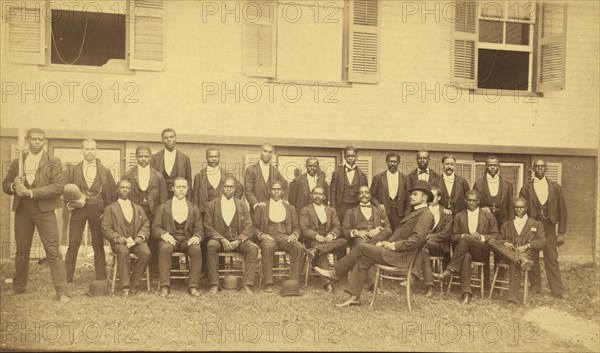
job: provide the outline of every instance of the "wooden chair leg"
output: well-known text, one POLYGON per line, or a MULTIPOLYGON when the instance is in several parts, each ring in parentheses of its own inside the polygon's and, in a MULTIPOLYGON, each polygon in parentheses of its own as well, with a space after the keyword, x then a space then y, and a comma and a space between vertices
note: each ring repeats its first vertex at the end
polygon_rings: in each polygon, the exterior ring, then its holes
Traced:
POLYGON ((112 276, 111 291, 111 295, 114 295, 116 280, 118 269, 118 262, 115 255, 114 257, 113 255, 113 271, 112 276))
POLYGON ((306 288, 308 284, 309 271, 310 269, 310 264, 311 262, 308 255, 307 254, 305 261, 305 282, 304 284, 306 288))
POLYGON ((488 299, 491 299, 492 297, 496 282, 498 274, 500 268, 497 266, 496 265, 494 272, 493 280, 492 281, 490 290, 489 294, 488 299))
POLYGON ((524 285, 524 294, 523 303, 526 307, 528 303, 529 280, 528 282, 528 271, 523 271, 523 273, 524 281, 523 279, 524 285))
POLYGON ((146 278, 147 286, 147 290, 149 293, 151 289, 151 285, 149 273, 149 264, 146 269, 146 278))
POLYGON ((371 301, 369 308, 372 308, 373 305, 377 294, 378 292, 379 283, 380 279, 381 271, 378 267, 376 270, 375 279, 375 281, 373 287, 373 293, 371 301))
POLYGON ((406 295, 408 307, 409 311, 412 311, 411 303, 412 299, 411 297, 412 295, 411 282, 412 284, 411 278, 412 280, 412 274, 409 272, 407 275, 406 283, 407 281, 406 290, 406 295))
POLYGON ((481 266, 483 267, 480 267, 480 278, 481 284, 480 282, 481 288, 481 299, 484 299, 485 279, 485 266, 481 266))
POLYGON ((451 289, 452 284, 454 279, 454 273, 452 273, 450 277, 450 278, 447 289, 447 294, 449 294, 451 289))

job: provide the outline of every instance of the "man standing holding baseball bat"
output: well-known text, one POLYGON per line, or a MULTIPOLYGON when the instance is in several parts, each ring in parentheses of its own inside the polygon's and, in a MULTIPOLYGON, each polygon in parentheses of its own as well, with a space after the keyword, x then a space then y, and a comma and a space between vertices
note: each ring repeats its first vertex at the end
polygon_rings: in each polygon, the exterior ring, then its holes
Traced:
POLYGON ((10 195, 15 195, 12 209, 15 213, 15 240, 17 249, 15 259, 15 274, 13 280, 13 289, 16 295, 26 292, 30 253, 34 229, 37 228, 45 249, 47 262, 50 267, 52 279, 58 299, 62 304, 71 300, 68 296, 65 267, 60 253, 58 224, 54 210, 63 207, 59 196, 63 193, 64 185, 62 175, 62 165, 61 160, 43 151, 46 140, 44 131, 35 127, 27 132, 27 140, 29 147, 29 152, 24 155, 22 149, 22 134, 20 139, 19 157, 13 161, 2 185, 4 192, 10 195))

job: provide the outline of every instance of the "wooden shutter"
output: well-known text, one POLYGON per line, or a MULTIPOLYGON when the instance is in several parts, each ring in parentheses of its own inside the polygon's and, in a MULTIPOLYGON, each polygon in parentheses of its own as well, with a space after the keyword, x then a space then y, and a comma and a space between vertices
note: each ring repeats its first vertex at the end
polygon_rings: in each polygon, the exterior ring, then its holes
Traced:
POLYGON ((137 164, 137 160, 136 155, 135 148, 133 149, 127 149, 126 152, 126 156, 123 170, 126 171, 136 166, 137 164))
POLYGON ((245 21, 243 25, 243 73, 249 76, 268 77, 272 78, 276 77, 277 41, 277 7, 276 3, 268 2, 260 2, 252 0, 247 0, 245 6, 245 21))
POLYGON ((164 71, 164 10, 165 2, 162 0, 129 0, 129 4, 127 14, 127 23, 129 31, 129 67, 133 70, 164 71))
POLYGON ((43 1, 34 1, 29 0, 25 1, 6 2, 2 9, 4 16, 4 25, 3 32, 5 33, 4 42, 7 46, 8 61, 11 63, 26 64, 44 65, 46 58, 46 16, 44 12, 45 4, 43 1))
POLYGON ((368 183, 370 187, 371 184, 372 178, 373 177, 372 168, 372 157, 370 156, 358 156, 356 163, 357 167, 367 176, 368 183))
POLYGON ((560 184, 562 183, 562 163, 558 162, 546 162, 547 166, 546 177, 550 180, 551 180, 560 184))
POLYGON ((477 3, 471 1, 457 0, 455 4, 455 20, 453 24, 452 39, 452 63, 451 74, 452 80, 462 88, 476 88, 477 80, 478 44, 478 30, 479 26, 478 22, 477 3))
POLYGON ((567 4, 559 2, 544 2, 539 5, 539 16, 537 28, 536 67, 536 91, 541 92, 563 90, 565 85, 566 34, 567 10, 567 4))
POLYGON ((472 161, 456 161, 456 166, 455 173, 460 176, 467 180, 470 188, 472 189, 477 178, 477 169, 478 167, 476 162, 472 161))
POLYGON ((380 5, 379 0, 350 0, 350 12, 349 35, 348 81, 351 82, 376 84, 379 80, 380 50, 380 5))

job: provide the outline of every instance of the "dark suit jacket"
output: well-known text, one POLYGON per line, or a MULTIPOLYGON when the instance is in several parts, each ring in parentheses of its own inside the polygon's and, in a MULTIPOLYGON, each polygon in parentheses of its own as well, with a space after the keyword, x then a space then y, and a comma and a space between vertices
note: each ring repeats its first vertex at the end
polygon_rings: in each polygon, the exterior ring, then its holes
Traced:
MULTIPOLYGON (((254 229, 255 241, 260 242, 257 237, 259 233, 268 233, 267 229, 269 222, 269 202, 267 201, 265 206, 260 206, 255 209, 254 217, 253 221, 254 229)), ((298 222, 298 218, 297 213, 295 209, 292 205, 284 203, 284 207, 286 211, 286 218, 285 222, 288 235, 295 233, 299 235, 301 234, 300 228, 298 222)))
MULTIPOLYGON (((116 239, 120 236, 126 237, 127 232, 123 212, 117 200, 104 209, 104 213, 101 220, 102 235, 112 244, 114 244, 116 239)), ((149 222, 142 208, 138 205, 132 202, 134 211, 132 220, 134 228, 136 231, 136 236, 131 238, 142 237, 147 241, 150 233, 149 222)))
MULTIPOLYGON (((378 200, 379 204, 383 204, 385 206, 388 216, 391 209, 389 199, 389 189, 387 177, 387 171, 384 171, 373 178, 371 186, 371 195, 378 200)), ((407 202, 407 187, 406 178, 403 173, 398 172, 398 194, 396 204, 398 216, 403 217, 404 215, 407 202)))
POLYGON ((204 229, 202 216, 197 206, 193 205, 190 201, 186 201, 188 209, 188 213, 185 226, 185 231, 183 236, 176 236, 175 234, 176 228, 172 212, 172 199, 160 205, 158 209, 152 225, 152 236, 160 241, 162 233, 167 232, 173 236, 178 241, 190 239, 193 235, 199 237, 202 242, 204 238, 204 229))
MULTIPOLYGON (((415 168, 412 172, 407 175, 407 190, 411 189, 414 185, 414 183, 418 180, 417 168, 415 168)), ((435 185, 440 176, 439 174, 435 172, 430 168, 429 171, 429 179, 428 181, 432 186, 435 185)), ((412 213, 412 207, 408 208, 410 209, 412 213)))
MULTIPOLYGON (((29 187, 33 194, 33 199, 37 201, 40 211, 45 212, 63 207, 60 197, 64 190, 63 169, 61 160, 42 151, 39 167, 37 168, 34 183, 29 187)), ((16 211, 21 199, 11 188, 15 178, 18 176, 18 159, 14 159, 11 164, 7 174, 3 181, 2 187, 5 193, 10 195, 14 195, 14 200, 12 210, 16 211)), ((24 154, 25 161, 28 154, 24 154)))
MULTIPOLYGON (((374 222, 375 227, 381 226, 383 229, 376 238, 385 238, 389 237, 392 233, 391 226, 386 214, 381 211, 377 206, 373 205, 372 208, 372 215, 374 222)), ((357 229, 357 220, 359 216, 360 210, 360 206, 351 209, 347 211, 344 217, 342 225, 342 235, 348 240, 352 239, 351 234, 350 234, 353 229, 357 229)), ((371 239, 372 242, 375 238, 371 239)), ((363 228, 358 230, 364 230, 363 228)))
MULTIPOLYGON (((315 236, 320 233, 317 232, 319 219, 312 203, 304 208, 300 211, 300 226, 302 233, 303 240, 307 247, 312 247, 316 243, 315 236)), ((325 211, 327 219, 327 225, 326 230, 327 234, 332 233, 336 238, 340 237, 341 229, 340 221, 334 208, 325 205, 325 211)))
POLYGON ((508 221, 502 224, 498 241, 503 242, 509 242, 516 246, 524 245, 530 243, 532 250, 539 251, 543 249, 546 243, 544 227, 541 222, 528 217, 528 219, 522 231, 521 235, 518 234, 513 221, 508 221))
MULTIPOLYGON (((116 184, 110 171, 97 159, 96 161, 97 167, 97 172, 100 177, 100 182, 102 186, 102 190, 103 208, 111 204, 117 200, 117 195, 116 184)), ((65 184, 74 183, 79 187, 81 191, 85 191, 89 188, 84 178, 83 171, 83 162, 81 162, 76 165, 67 165, 63 178, 65 184)))
MULTIPOLYGON (((207 204, 206 207, 204 217, 204 224, 206 235, 209 239, 219 240, 224 238, 226 238, 222 235, 226 233, 227 227, 223 218, 221 208, 221 202, 222 198, 218 197, 207 204)), ((244 202, 234 197, 235 207, 236 207, 237 227, 239 231, 236 239, 227 239, 231 241, 236 240, 244 241, 253 237, 253 229, 252 220, 248 209, 244 202)))
MULTIPOLYGON (((343 165, 333 172, 332 177, 330 189, 330 204, 333 208, 339 206, 342 202, 343 197, 344 179, 341 178, 346 178, 345 166, 343 165)), ((356 166, 356 170, 354 178, 358 178, 357 188, 360 188, 360 186, 368 186, 368 181, 366 176, 358 166, 356 166)))
POLYGON ((378 241, 386 240, 393 243, 395 247, 395 251, 387 249, 383 249, 382 256, 386 263, 390 264, 397 267, 407 267, 412 259, 412 253, 422 244, 426 241, 426 238, 432 229, 434 224, 434 218, 428 207, 424 207, 414 211, 403 219, 398 225, 393 234, 386 239, 378 239, 378 241))
MULTIPOLYGON (((311 191, 308 184, 307 173, 300 175, 300 176, 290 183, 289 194, 288 200, 296 209, 299 212, 305 207, 311 204, 311 191)), ((323 175, 318 175, 317 182, 316 186, 324 189, 325 197, 324 204, 327 205, 328 199, 329 190, 327 182, 324 179, 323 175)))
MULTIPOLYGON (((549 217, 550 221, 554 224, 558 223, 558 233, 565 233, 567 225, 567 212, 565 200, 560 185, 553 181, 546 179, 548 182, 548 191, 547 212, 544 214, 549 217)), ((528 202, 528 216, 534 219, 539 219, 541 216, 541 208, 542 206, 534 190, 533 182, 527 182, 520 191, 520 196, 524 197, 528 202)))
MULTIPOLYGON (((185 178, 188 183, 188 188, 187 199, 191 201, 192 189, 192 181, 191 162, 189 156, 177 148, 176 151, 176 161, 177 169, 174 174, 174 176, 181 177, 185 178)), ((150 166, 158 172, 162 176, 164 173, 164 155, 165 151, 163 149, 151 156, 150 166)))
MULTIPOLYGON (((513 188, 511 184, 500 177, 499 178, 500 182, 498 191, 501 202, 495 206, 499 209, 498 218, 501 224, 507 221, 514 219, 513 197, 513 188)), ((476 181, 472 190, 477 190, 481 196, 481 200, 480 207, 486 207, 491 206, 491 201, 487 200, 488 188, 488 183, 485 177, 476 181)))
MULTIPOLYGON (((156 215, 158 206, 166 202, 168 198, 166 183, 163 176, 156 169, 151 169, 150 172, 149 184, 146 191, 148 204, 153 215, 156 215)), ((142 199, 141 192, 139 188, 138 167, 137 165, 126 172, 122 179, 130 180, 131 186, 131 190, 129 197, 135 204, 141 204, 143 200, 142 199)))
POLYGON ((449 252, 450 246, 450 235, 452 231, 453 220, 453 216, 444 212, 445 208, 441 205, 439 205, 439 212, 440 220, 438 224, 432 229, 428 236, 428 240, 436 243, 440 243, 444 252, 449 252))
POLYGON ((444 207, 448 208, 449 202, 451 200, 453 214, 457 214, 461 212, 466 209, 466 201, 465 194, 470 188, 468 182, 463 178, 456 174, 452 190, 447 190, 445 183, 442 175, 436 180, 436 184, 442 191, 442 196, 440 202, 444 207))
MULTIPOLYGON (((486 240, 493 239, 497 239, 499 235, 496 220, 494 216, 491 213, 485 212, 480 209, 479 213, 477 231, 480 234, 485 236, 486 240)), ((455 215, 454 214, 453 228, 452 233, 456 235, 465 234, 469 234, 467 210, 465 210, 455 215)))
MULTIPOLYGON (((195 175, 194 180, 193 190, 192 201, 196 206, 198 206, 201 212, 205 212, 206 207, 208 203, 212 201, 208 199, 208 187, 209 183, 207 175, 207 168, 203 168, 200 172, 195 175)), ((244 188, 242 184, 236 179, 235 186, 235 191, 234 198, 241 199, 244 193, 244 188)), ((222 196, 221 195, 222 187, 225 181, 225 176, 234 176, 231 174, 226 173, 221 167, 221 178, 220 185, 218 189, 218 197, 222 196)))
POLYGON ((270 185, 275 179, 280 181, 285 185, 282 185, 283 189, 287 188, 288 184, 279 171, 275 166, 271 164, 270 167, 268 182, 266 184, 262 174, 261 169, 259 165, 260 161, 247 167, 245 174, 245 195, 251 209, 259 202, 268 202, 270 198, 270 185))

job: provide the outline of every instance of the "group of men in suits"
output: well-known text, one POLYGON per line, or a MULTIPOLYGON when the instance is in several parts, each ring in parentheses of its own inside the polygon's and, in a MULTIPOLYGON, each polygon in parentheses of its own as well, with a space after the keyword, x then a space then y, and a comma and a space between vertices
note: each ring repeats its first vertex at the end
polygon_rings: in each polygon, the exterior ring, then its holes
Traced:
MULTIPOLYGON (((153 155, 147 144, 136 148, 136 165, 127 171, 116 185, 110 172, 96 157, 96 141, 86 140, 82 142, 83 160, 76 165, 69 165, 64 172, 60 160, 43 152, 45 133, 39 129, 29 129, 27 136, 30 151, 24 156, 23 173, 19 173, 19 163, 14 161, 3 183, 4 192, 15 196, 15 234, 17 242, 16 270, 13 285, 16 293, 25 292, 33 227, 37 227, 44 245, 59 301, 69 301, 67 285, 73 278, 77 254, 86 221, 91 229, 96 279, 106 279, 104 239, 108 240, 120 266, 119 274, 123 296, 134 295, 146 266, 156 258, 160 296, 167 297, 170 292, 171 254, 175 251, 186 252, 190 259, 188 289, 189 295, 198 296, 202 269, 206 268, 211 294, 219 291, 218 252, 240 251, 245 263, 242 290, 252 293, 260 249, 265 292, 273 291, 272 259, 276 250, 286 251, 290 259, 291 279, 298 280, 307 257, 321 274, 323 288, 330 293, 338 278, 353 269, 348 290, 351 296, 342 306, 359 304, 362 285, 371 283, 370 269, 374 263, 407 267, 416 248, 425 242, 426 254, 445 256, 446 271, 438 278, 445 279, 453 272, 461 274, 463 302, 470 301, 470 265, 472 260, 482 260, 493 250, 523 268, 531 268, 533 292, 542 289, 536 252, 543 250, 549 284, 553 295, 560 296, 563 290, 557 258, 555 224, 560 234, 566 230, 566 210, 560 186, 544 177, 547 167, 543 160, 536 161, 534 182, 525 186, 513 205, 512 185, 499 176, 500 160, 492 156, 486 162, 486 174, 470 190, 467 181, 455 173, 456 159, 450 155, 444 156, 441 176, 429 168, 429 152, 417 151, 417 168, 406 176, 399 171, 400 157, 395 151, 386 155, 387 170, 375 176, 369 189, 367 177, 357 166, 358 150, 350 145, 344 149, 344 164, 334 171, 329 186, 315 156, 306 160, 306 172, 288 184, 271 160, 275 149, 270 143, 260 146, 260 161, 247 167, 242 183, 220 167, 220 151, 213 147, 206 151, 206 166, 192 178, 190 158, 176 148, 175 130, 165 129, 161 134, 164 149, 153 155), (66 183, 78 185, 84 202, 70 203, 69 244, 65 265, 59 252, 58 231, 54 210, 61 207, 60 197, 66 183), (455 244, 454 255, 449 257, 450 244, 455 244), (244 194, 250 208, 241 200, 244 194), (339 259, 333 268, 331 258, 339 259), (347 246, 352 250, 345 256, 347 246)), ((424 256, 416 262, 414 276, 422 272, 431 297, 433 284, 429 258, 424 256)), ((517 277, 515 268, 511 267, 511 276, 517 277)))

